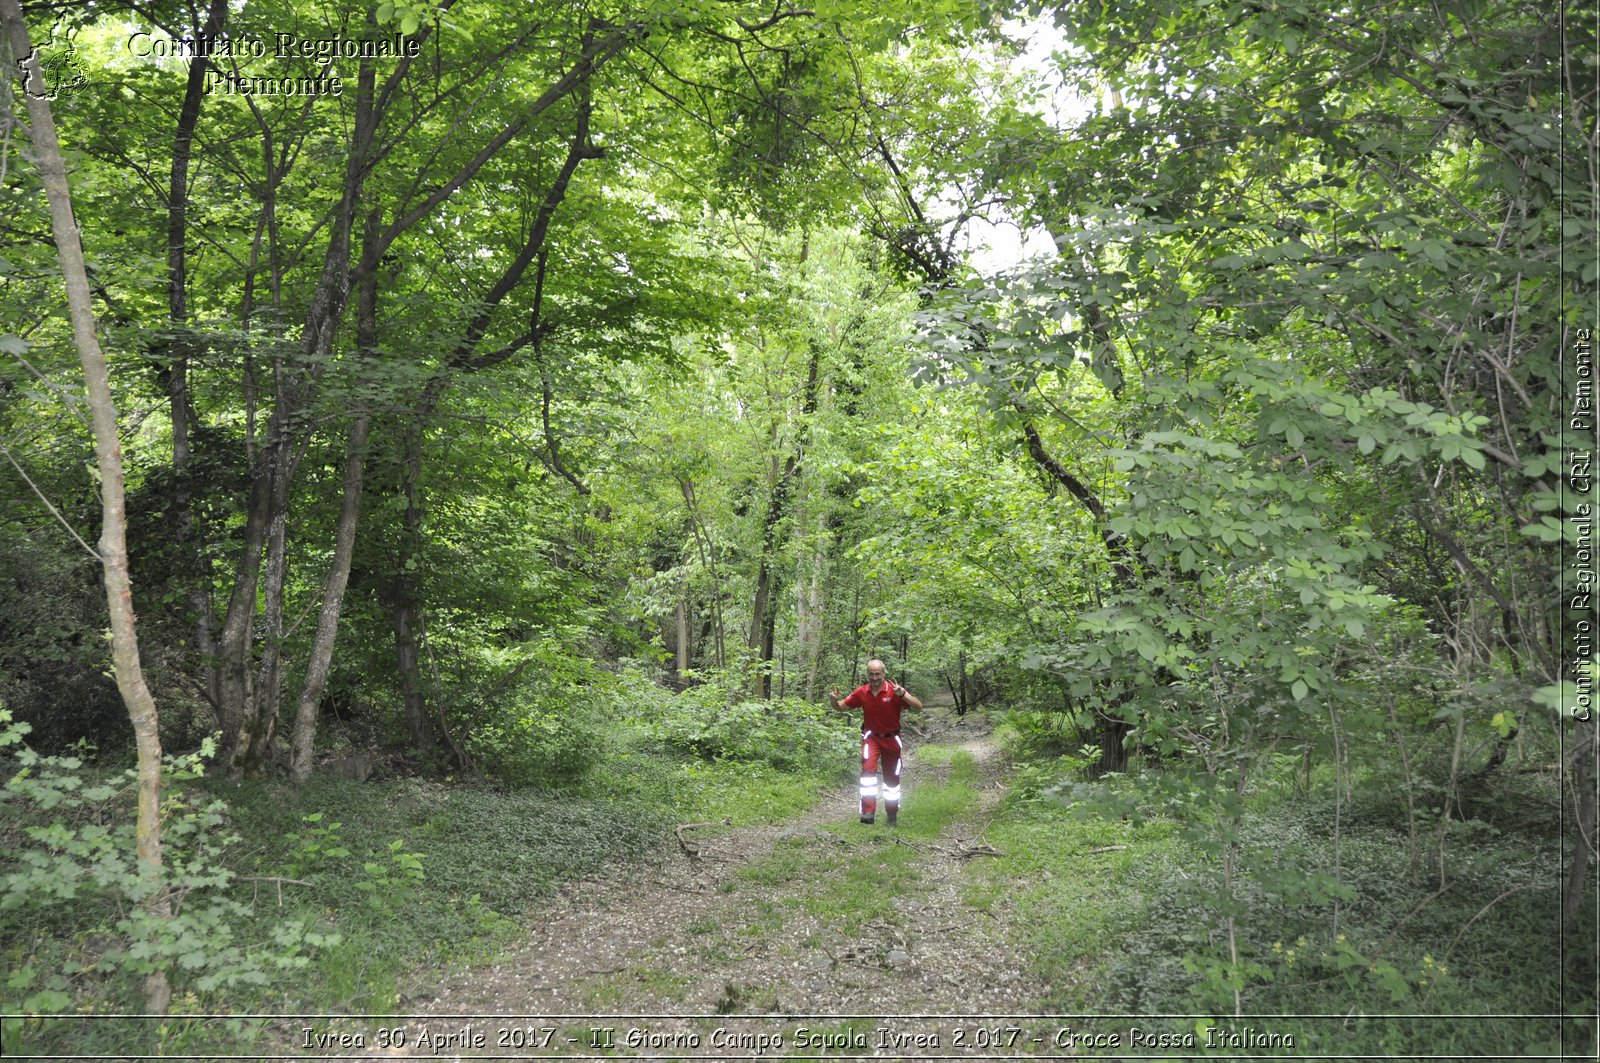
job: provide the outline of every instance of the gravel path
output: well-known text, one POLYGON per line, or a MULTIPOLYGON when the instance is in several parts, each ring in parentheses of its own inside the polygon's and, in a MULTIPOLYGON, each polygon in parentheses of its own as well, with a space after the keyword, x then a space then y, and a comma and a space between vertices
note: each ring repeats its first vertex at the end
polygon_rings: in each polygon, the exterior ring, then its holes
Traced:
MULTIPOLYGON (((946 779, 949 768, 921 765, 917 748, 935 742, 964 749, 975 759, 977 806, 951 823, 939 838, 912 842, 882 825, 870 829, 856 823, 854 788, 832 792, 807 814, 787 822, 762 828, 686 830, 651 860, 568 885, 533 917, 528 941, 492 966, 463 969, 406 1003, 422 1016, 406 1026, 407 1054, 442 1057, 499 1054, 537 1057, 595 1050, 591 1028, 609 1029, 618 1055, 660 1058, 781 1054, 826 1048, 863 1048, 860 1041, 829 1043, 826 1037, 870 1039, 868 1055, 915 1059, 915 1054, 883 1050, 871 1021, 848 1022, 847 1017, 1004 1013, 1024 1007, 1042 988, 1024 983, 1023 958, 1006 946, 1010 909, 1003 896, 978 909, 962 901, 971 862, 984 859, 982 834, 1005 787, 1005 764, 981 716, 957 721, 929 715, 929 733, 908 743, 903 824, 914 816, 919 782, 946 779), (828 894, 852 888, 852 868, 882 860, 892 847, 909 845, 913 851, 881 916, 850 927, 828 894)), ((943 1051, 951 1048, 947 1023, 926 1019, 901 1023, 911 1036, 943 1034, 943 1051)))

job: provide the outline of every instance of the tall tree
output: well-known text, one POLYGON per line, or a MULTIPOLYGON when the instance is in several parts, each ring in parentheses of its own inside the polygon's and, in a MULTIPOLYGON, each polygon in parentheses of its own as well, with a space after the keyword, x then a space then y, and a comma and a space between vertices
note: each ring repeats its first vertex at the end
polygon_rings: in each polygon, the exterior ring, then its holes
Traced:
MULTIPOLYGON (((64 161, 46 88, 45 70, 31 41, 18 0, 0 0, 0 22, 12 57, 23 73, 22 88, 30 121, 28 132, 48 203, 52 232, 64 280, 73 339, 82 369, 93 434, 100 489, 102 525, 98 548, 110 621, 113 672, 134 730, 138 762, 136 845, 140 870, 148 885, 146 907, 156 919, 170 915, 170 900, 161 886, 162 845, 160 815, 161 755, 157 707, 143 675, 128 558, 124 469, 117 416, 107 361, 99 342, 89 280, 64 161)), ((145 978, 146 1007, 155 1014, 165 1014, 172 995, 164 972, 157 970, 145 978)))

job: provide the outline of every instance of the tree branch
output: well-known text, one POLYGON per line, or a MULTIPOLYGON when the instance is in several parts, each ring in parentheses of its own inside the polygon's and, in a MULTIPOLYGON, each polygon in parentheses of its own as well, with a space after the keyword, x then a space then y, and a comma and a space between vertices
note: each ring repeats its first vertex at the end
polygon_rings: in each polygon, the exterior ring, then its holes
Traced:
MULTIPOLYGON (((533 103, 526 114, 508 125, 442 186, 435 190, 420 204, 393 222, 379 241, 380 252, 386 251, 390 244, 463 186, 502 148, 538 116, 588 79, 607 60, 622 50, 637 32, 637 25, 631 24, 616 30, 595 42, 590 34, 575 65, 533 103)), ((587 116, 585 112, 583 128, 587 129, 587 116)))
POLYGON ((90 546, 50 501, 15 459, 8 448, 0 443, 0 455, 3 455, 55 518, 66 530, 97 562, 102 560, 101 555, 90 546))

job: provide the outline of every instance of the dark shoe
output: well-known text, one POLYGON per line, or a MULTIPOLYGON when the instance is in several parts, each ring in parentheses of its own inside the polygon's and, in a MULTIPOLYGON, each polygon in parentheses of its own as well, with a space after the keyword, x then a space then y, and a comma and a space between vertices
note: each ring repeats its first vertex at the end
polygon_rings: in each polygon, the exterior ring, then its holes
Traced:
POLYGON ((886 823, 887 827, 892 828, 897 827, 897 815, 893 812, 887 813, 886 823))
POLYGON ((870 814, 864 814, 860 816, 860 822, 864 824, 874 824, 874 815, 870 814))

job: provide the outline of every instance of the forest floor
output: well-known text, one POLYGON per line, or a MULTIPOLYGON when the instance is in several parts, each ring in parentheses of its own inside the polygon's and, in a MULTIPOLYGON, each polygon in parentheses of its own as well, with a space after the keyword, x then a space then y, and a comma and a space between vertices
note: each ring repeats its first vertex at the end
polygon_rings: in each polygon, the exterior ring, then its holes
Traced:
MULTIPOLYGON (((1009 929, 1014 913, 1005 895, 970 904, 974 864, 994 854, 983 838, 1007 785, 1007 765, 982 716, 959 718, 935 710, 922 719, 924 734, 908 737, 899 827, 859 823, 854 786, 827 793, 811 811, 780 824, 731 830, 721 825, 682 825, 652 857, 567 886, 522 918, 528 938, 491 965, 456 969, 403 999, 414 1016, 404 1030, 405 1055, 496 1054, 539 1056, 595 1052, 594 1029, 616 1044, 607 1054, 650 1056, 784 1054, 827 1048, 867 1046, 878 1055, 880 1017, 1005 1013, 1038 998, 1047 987, 1029 986, 1009 929)), ((945 1018, 903 1021, 906 1032, 962 1041, 945 1018)))

